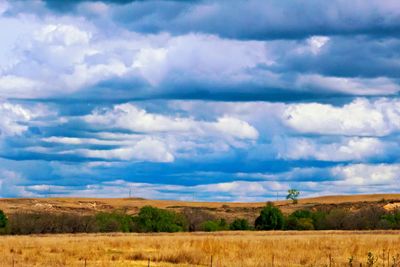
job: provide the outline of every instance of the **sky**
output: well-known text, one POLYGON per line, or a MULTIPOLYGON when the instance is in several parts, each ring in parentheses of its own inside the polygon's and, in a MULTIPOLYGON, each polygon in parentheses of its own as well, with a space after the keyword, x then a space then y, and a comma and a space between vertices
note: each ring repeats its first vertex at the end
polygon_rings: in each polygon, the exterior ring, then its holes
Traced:
POLYGON ((141 1, 137 0, 71 1, 44 0, 16 1, 0 0, 0 197, 128 197, 206 201, 263 201, 285 197, 288 188, 298 189, 303 197, 326 195, 400 192, 400 2, 396 0, 309 0, 192 0, 141 1))

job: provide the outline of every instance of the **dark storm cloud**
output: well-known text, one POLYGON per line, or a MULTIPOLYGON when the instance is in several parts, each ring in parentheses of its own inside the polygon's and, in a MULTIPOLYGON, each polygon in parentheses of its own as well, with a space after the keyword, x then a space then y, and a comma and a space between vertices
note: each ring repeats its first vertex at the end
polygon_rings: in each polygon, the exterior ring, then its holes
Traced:
POLYGON ((116 6, 112 10, 113 18, 133 31, 156 32, 166 31, 181 34, 192 32, 200 32, 214 34, 229 38, 266 40, 271 39, 280 39, 284 38, 295 39, 307 37, 314 35, 342 35, 365 34, 383 36, 399 34, 400 16, 399 12, 400 8, 398 1, 343 1, 339 0, 333 1, 314 0, 310 1, 272 1, 256 0, 246 1, 242 0, 236 1, 224 1, 173 2, 169 1, 159 1, 133 2, 129 4, 116 6))

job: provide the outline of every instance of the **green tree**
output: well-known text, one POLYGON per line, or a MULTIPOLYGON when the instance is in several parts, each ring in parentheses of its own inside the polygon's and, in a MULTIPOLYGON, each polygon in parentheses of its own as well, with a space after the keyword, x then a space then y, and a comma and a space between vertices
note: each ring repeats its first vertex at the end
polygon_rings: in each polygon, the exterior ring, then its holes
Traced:
POLYGON ((97 227, 100 232, 131 232, 133 229, 133 224, 132 217, 129 215, 115 212, 111 213, 103 212, 99 212, 101 213, 96 214, 95 219, 97 227))
POLYGON ((250 230, 251 228, 248 221, 245 219, 236 219, 230 224, 229 229, 232 230, 250 230))
POLYGON ((0 211, 0 229, 5 229, 7 227, 8 223, 8 219, 4 212, 1 209, 0 211))
POLYGON ((307 210, 297 210, 288 216, 286 220, 286 226, 285 228, 289 230, 312 230, 314 229, 313 218, 313 214, 311 211, 307 210))
POLYGON ((204 231, 208 232, 217 231, 221 231, 228 230, 228 225, 225 220, 226 219, 222 219, 218 220, 209 220, 202 223, 201 228, 204 231))
POLYGON ((187 222, 184 216, 180 214, 174 212, 156 208, 149 206, 143 206, 138 215, 133 218, 135 224, 136 224, 138 232, 178 232, 187 230, 187 222))
POLYGON ((0 228, 3 228, 7 226, 8 221, 7 217, 3 211, 1 209, 0 211, 0 228))
POLYGON ((219 231, 220 229, 220 227, 218 221, 209 220, 204 222, 201 225, 201 229, 204 231, 208 232, 219 231))
POLYGON ((279 230, 283 228, 284 224, 284 217, 282 213, 279 208, 276 207, 271 203, 270 202, 261 210, 260 215, 256 220, 255 223, 255 228, 258 230, 279 230))
POLYGON ((296 189, 289 189, 288 192, 288 196, 287 194, 286 199, 291 199, 293 203, 293 204, 297 204, 298 202, 298 198, 300 194, 300 192, 296 189))

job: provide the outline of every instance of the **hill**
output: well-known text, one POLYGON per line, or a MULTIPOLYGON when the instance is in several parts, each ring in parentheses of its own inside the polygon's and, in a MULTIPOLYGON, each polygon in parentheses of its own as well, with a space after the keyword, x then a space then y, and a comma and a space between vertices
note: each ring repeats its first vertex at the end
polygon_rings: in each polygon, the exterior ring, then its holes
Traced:
MULTIPOLYGON (((152 200, 137 198, 10 198, 8 199, 0 199, 0 209, 5 211, 8 214, 19 212, 38 212, 42 211, 60 213, 68 213, 91 214, 102 212, 122 211, 131 214, 136 214, 141 207, 148 205, 156 207, 178 211, 185 209, 199 210, 209 212, 218 217, 229 219, 236 217, 241 217, 253 220, 258 216, 260 210, 265 204, 265 202, 249 203, 225 202, 195 202, 168 200, 152 200)), ((287 201, 275 201, 274 204, 278 206, 284 213, 289 213, 298 209, 330 209, 338 207, 357 209, 367 205, 375 205, 384 207, 388 209, 400 207, 400 194, 373 194, 369 195, 348 195, 328 196, 300 199, 298 204, 294 205, 287 201)))

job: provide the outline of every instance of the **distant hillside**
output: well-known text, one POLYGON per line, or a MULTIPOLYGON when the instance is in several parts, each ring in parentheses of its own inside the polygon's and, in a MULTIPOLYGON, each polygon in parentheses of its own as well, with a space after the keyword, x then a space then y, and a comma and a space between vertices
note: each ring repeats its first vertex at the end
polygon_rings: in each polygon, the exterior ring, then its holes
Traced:
MULTIPOLYGON (((151 200, 136 198, 32 198, 13 198, 11 199, 0 199, 0 209, 9 214, 17 212, 35 212, 42 211, 60 213, 64 212, 69 213, 91 214, 102 211, 112 212, 117 210, 126 212, 129 214, 136 214, 142 206, 149 205, 179 211, 185 208, 207 211, 219 217, 229 219, 235 217, 241 217, 250 219, 254 219, 258 215, 260 210, 266 202, 252 203, 220 202, 195 202, 164 200, 151 200)), ((294 205, 287 201, 280 201, 274 202, 284 213, 288 213, 298 209, 330 209, 336 207, 342 207, 356 209, 366 205, 377 205, 382 206, 388 209, 393 208, 400 207, 400 194, 376 194, 372 195, 356 195, 328 196, 312 198, 300 199, 298 204, 294 205)))

